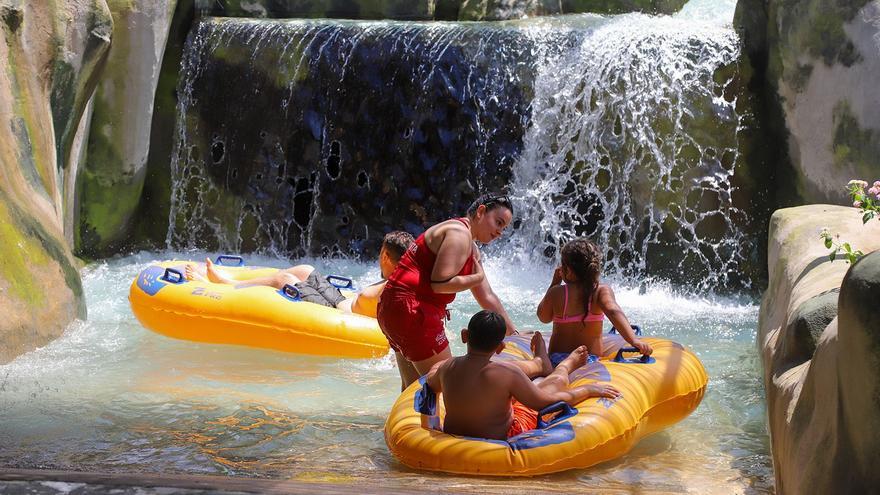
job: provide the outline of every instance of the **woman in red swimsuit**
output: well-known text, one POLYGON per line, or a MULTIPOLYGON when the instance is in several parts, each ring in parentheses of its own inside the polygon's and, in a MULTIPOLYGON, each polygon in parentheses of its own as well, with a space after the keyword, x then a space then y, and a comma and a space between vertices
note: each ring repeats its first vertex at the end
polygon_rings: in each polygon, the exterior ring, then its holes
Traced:
POLYGON ((432 226, 419 236, 403 256, 397 268, 389 278, 379 303, 377 314, 379 325, 395 352, 403 388, 415 381, 437 362, 452 357, 442 321, 448 317, 446 307, 459 291, 471 290, 480 307, 500 313, 506 322, 509 333, 515 333, 515 327, 485 277, 480 261, 480 255, 474 241, 486 244, 499 237, 512 220, 513 208, 507 196, 483 195, 468 208, 467 217, 451 219, 432 226))

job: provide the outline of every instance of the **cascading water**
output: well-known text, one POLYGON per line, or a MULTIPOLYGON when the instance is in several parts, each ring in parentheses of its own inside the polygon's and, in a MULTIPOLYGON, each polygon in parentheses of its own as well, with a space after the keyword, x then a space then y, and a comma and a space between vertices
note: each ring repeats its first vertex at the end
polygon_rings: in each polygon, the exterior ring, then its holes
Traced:
MULTIPOLYGON (((169 247, 206 246, 235 251, 265 250, 281 254, 373 252, 385 231, 402 227, 416 232, 438 217, 462 210, 479 190, 507 184, 512 164, 521 151, 534 55, 529 41, 517 29, 471 28, 453 24, 434 24, 221 20, 209 19, 199 23, 189 38, 181 76, 176 145, 172 163, 173 188, 168 239, 169 247)), ((546 36, 564 44, 563 35, 546 36)))
POLYGON ((748 243, 747 212, 734 202, 738 124, 735 103, 722 97, 723 84, 712 80, 717 69, 733 62, 738 55, 737 37, 731 29, 680 18, 630 15, 618 17, 582 38, 579 45, 543 63, 536 78, 531 123, 525 137, 524 151, 516 165, 513 189, 523 212, 522 227, 513 240, 514 251, 527 259, 553 251, 560 242, 585 234, 606 248, 606 270, 629 275, 669 275, 679 271, 705 286, 718 287, 735 280, 748 243))
POLYGON ((754 273, 743 273, 743 261, 754 257, 755 228, 748 225, 752 197, 739 186, 736 100, 723 92, 728 81, 715 81, 715 72, 738 57, 737 37, 730 27, 696 19, 692 13, 674 17, 631 15, 608 18, 585 16, 484 25, 230 20, 204 20, 192 32, 182 70, 168 247, 204 247, 235 251, 265 251, 279 255, 373 253, 383 233, 400 227, 417 233, 434 222, 461 212, 479 190, 509 188, 517 201, 520 222, 507 247, 521 262, 550 254, 561 241, 584 234, 605 246, 608 272, 695 282, 705 288, 747 285, 754 273))

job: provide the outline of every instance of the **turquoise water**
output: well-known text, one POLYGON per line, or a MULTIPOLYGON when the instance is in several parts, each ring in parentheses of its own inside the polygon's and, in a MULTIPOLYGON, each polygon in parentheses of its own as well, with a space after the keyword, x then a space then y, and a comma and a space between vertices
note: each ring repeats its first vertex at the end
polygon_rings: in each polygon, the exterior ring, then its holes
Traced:
MULTIPOLYGON (((684 297, 661 285, 627 289, 624 281, 610 280, 626 313, 648 333, 664 336, 689 346, 702 359, 710 375, 709 389, 700 407, 684 421, 643 441, 621 458, 589 469, 525 479, 489 479, 431 474, 408 469, 392 458, 383 441, 383 421, 398 393, 398 376, 391 357, 372 360, 340 360, 174 340, 142 328, 130 312, 127 299, 128 287, 135 275, 152 260, 175 258, 202 259, 206 253, 143 253, 90 265, 82 271, 90 319, 72 324, 61 338, 0 368, 0 466, 130 472, 212 474, 290 479, 368 483, 372 487, 444 487, 462 490, 563 490, 629 489, 703 493, 772 492, 772 471, 765 420, 763 392, 754 341, 758 306, 746 299, 684 297)), ((535 306, 550 278, 550 266, 505 267, 501 259, 490 259, 486 272, 520 329, 545 329, 534 318, 535 306)), ((378 278, 377 267, 347 260, 309 260, 326 273, 351 274, 361 286, 378 278)), ((457 333, 478 306, 467 293, 452 304, 452 320, 447 330, 456 354, 464 352, 457 333)), ((250 264, 285 266, 284 260, 251 257, 250 264)))

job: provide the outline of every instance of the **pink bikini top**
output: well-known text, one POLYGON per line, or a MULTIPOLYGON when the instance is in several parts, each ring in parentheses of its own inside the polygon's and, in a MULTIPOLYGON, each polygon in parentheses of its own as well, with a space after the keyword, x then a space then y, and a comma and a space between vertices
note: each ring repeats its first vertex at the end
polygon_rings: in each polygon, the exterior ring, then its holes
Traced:
POLYGON ((587 313, 585 319, 583 313, 566 317, 565 315, 567 310, 568 298, 568 286, 566 283, 565 288, 565 296, 563 312, 562 316, 554 316, 552 320, 555 323, 565 323, 600 322, 604 320, 604 313, 594 314, 590 312, 591 302, 588 305, 587 313))

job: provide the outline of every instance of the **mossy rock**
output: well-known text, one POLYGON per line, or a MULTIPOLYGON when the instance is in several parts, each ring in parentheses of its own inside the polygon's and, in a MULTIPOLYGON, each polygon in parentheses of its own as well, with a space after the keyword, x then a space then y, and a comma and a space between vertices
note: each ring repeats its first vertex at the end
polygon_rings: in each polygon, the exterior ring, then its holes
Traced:
POLYGON ((86 313, 81 282, 72 258, 64 242, 52 235, 34 219, 9 202, 9 198, 0 192, 0 258, 0 313, 4 316, 0 326, 0 363, 6 362, 22 352, 44 345, 59 335, 70 320, 76 317, 84 318, 86 313))

